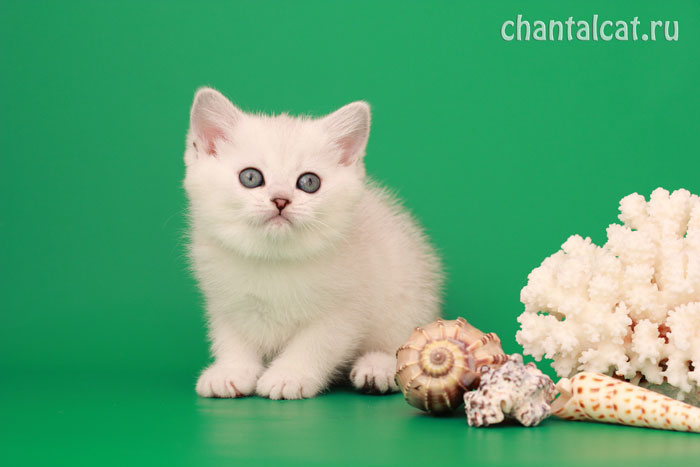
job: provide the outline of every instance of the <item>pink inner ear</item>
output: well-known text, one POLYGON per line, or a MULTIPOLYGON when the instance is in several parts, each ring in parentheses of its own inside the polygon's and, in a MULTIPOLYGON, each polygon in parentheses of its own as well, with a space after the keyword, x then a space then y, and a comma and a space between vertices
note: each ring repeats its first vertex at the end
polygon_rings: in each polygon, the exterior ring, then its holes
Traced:
POLYGON ((343 153, 340 160, 340 165, 348 166, 355 162, 357 153, 360 149, 363 136, 361 132, 353 132, 338 140, 337 142, 343 153))
POLYGON ((212 155, 216 155, 216 139, 225 139, 224 132, 220 128, 212 126, 208 126, 201 129, 201 134, 202 138, 206 145, 206 149, 207 154, 212 155))

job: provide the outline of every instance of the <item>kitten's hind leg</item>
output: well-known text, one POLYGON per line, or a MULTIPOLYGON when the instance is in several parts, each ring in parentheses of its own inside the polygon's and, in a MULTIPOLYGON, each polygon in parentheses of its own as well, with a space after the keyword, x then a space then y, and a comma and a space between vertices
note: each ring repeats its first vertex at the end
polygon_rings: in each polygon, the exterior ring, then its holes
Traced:
POLYGON ((364 354, 355 362, 350 373, 350 379, 354 387, 362 391, 372 393, 383 393, 396 392, 399 388, 395 381, 394 377, 396 369, 396 357, 386 352, 372 351, 364 354))

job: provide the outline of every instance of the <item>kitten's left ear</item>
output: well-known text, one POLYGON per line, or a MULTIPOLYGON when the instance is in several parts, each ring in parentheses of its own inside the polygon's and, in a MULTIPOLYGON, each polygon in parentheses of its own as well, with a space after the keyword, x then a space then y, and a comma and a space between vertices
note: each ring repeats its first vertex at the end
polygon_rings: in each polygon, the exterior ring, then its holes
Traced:
POLYGON ((363 101, 357 101, 346 105, 336 111, 321 119, 322 122, 333 139, 342 152, 340 160, 340 164, 346 166, 350 166, 362 158, 365 154, 365 150, 368 139, 370 126, 370 108, 369 104, 363 101))

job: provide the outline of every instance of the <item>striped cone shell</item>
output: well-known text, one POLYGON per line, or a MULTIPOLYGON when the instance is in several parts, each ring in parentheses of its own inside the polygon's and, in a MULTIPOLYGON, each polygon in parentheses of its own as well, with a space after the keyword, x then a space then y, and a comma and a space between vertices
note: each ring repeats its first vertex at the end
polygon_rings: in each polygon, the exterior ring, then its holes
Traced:
POLYGON ((463 403, 463 394, 478 385, 481 368, 486 365, 496 367, 508 360, 501 347, 500 340, 494 332, 486 334, 471 325, 463 317, 452 321, 438 320, 424 327, 417 327, 406 343, 397 350, 397 370, 395 378, 409 404, 431 413, 438 414, 453 411, 463 403))
POLYGON ((641 387, 602 374, 591 372, 582 372, 569 379, 565 378, 556 383, 561 395, 552 403, 552 415, 569 420, 584 420, 679 431, 700 432, 700 408, 693 406, 641 387))

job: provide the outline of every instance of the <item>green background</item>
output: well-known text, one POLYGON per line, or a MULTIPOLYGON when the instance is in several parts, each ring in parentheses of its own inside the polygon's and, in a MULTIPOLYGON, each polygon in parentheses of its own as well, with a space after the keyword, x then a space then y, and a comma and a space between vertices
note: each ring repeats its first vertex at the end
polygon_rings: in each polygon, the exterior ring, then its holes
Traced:
POLYGON ((195 397, 193 383, 208 359, 201 299, 185 260, 185 200, 182 188, 184 139, 192 96, 198 86, 214 85, 245 110, 322 115, 352 100, 365 99, 373 105, 373 124, 366 161, 369 174, 395 189, 423 224, 443 257, 449 274, 444 315, 463 316, 482 329, 499 333, 508 352, 521 351, 513 339, 522 307, 518 297, 529 272, 574 232, 604 244, 606 225, 616 221, 618 199, 634 191, 647 196, 657 186, 700 193, 699 93, 700 57, 700 3, 663 2, 321 2, 25 2, 1 0, 0 13, 0 462, 13 465, 33 463, 70 464, 82 463, 214 464, 226 461, 375 464, 449 462, 614 464, 631 460, 640 466, 699 458, 700 442, 694 435, 550 420, 537 428, 468 429, 462 415, 440 420, 418 414, 398 396, 362 397, 342 387, 309 401, 205 400, 195 397), (527 19, 623 19, 639 16, 643 33, 650 20, 679 20, 679 42, 503 42, 499 26, 520 13, 527 19))

